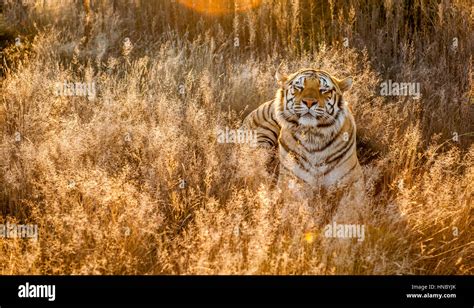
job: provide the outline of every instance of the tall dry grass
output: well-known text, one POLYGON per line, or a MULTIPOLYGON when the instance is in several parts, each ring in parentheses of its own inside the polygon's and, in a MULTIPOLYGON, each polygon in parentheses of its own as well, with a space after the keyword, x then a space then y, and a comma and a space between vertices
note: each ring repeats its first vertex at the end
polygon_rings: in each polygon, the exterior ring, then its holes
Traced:
POLYGON ((285 1, 268 0, 252 11, 215 16, 203 15, 167 1, 92 1, 88 15, 79 1, 37 1, 34 6, 7 1, 3 12, 12 32, 22 37, 22 47, 11 45, 3 50, 0 115, 0 222, 39 224, 39 240, 0 239, 0 274, 473 274, 472 201, 474 177, 472 135, 472 46, 472 11, 466 1, 414 2, 408 6, 394 1, 360 3, 356 1, 337 2, 285 1), (282 202, 264 163, 267 152, 242 145, 216 143, 216 128, 239 127, 244 116, 275 93, 274 71, 281 61, 288 72, 307 66, 326 69, 338 76, 354 75, 356 83, 346 99, 352 103, 358 126, 359 152, 366 179, 367 200, 352 212, 348 198, 329 195, 305 202, 282 202), (387 79, 422 83, 422 99, 379 96, 379 83, 387 79), (366 225, 365 241, 324 238, 321 228, 331 221, 366 225), (97 98, 54 96, 56 82, 96 82, 97 98), (453 36, 458 38, 459 47, 450 50, 453 36), (124 43, 125 36, 131 39, 131 46, 124 43), (341 44, 347 36, 348 48, 341 44), (460 141, 451 140, 456 132, 460 141))

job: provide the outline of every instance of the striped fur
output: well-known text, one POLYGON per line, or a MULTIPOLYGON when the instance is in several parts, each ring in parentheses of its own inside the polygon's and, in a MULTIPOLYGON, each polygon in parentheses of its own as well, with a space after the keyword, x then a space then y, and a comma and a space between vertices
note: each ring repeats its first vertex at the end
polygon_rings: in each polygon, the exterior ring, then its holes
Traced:
POLYGON ((343 99, 343 92, 350 89, 352 82, 351 77, 340 81, 324 71, 307 69, 298 72, 287 77, 277 73, 277 77, 280 87, 274 100, 265 103, 251 113, 244 122, 246 127, 257 130, 258 145, 277 149, 280 167, 279 182, 284 184, 291 180, 307 183, 311 186, 330 187, 337 185, 351 183, 362 180, 362 174, 356 152, 356 127, 354 119, 347 104, 343 99))
POLYGON ((247 116, 244 122, 244 129, 257 130, 257 144, 264 147, 269 148, 276 148, 278 145, 278 139, 280 131, 280 126, 277 121, 275 112, 274 107, 275 105, 273 100, 265 103, 260 106, 252 112, 247 116))

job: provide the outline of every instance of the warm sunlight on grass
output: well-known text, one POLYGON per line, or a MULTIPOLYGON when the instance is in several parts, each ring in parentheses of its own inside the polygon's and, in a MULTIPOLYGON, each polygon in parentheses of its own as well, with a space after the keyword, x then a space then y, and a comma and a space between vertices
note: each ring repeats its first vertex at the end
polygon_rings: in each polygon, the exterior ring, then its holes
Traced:
POLYGON ((0 274, 378 274, 474 274, 472 232, 474 177, 474 109, 469 95, 474 88, 472 58, 474 43, 471 1, 359 1, 264 0, 260 1, 203 0, 55 1, 5 1, 4 16, 0 57, 0 223, 37 224, 39 232, 37 241, 15 238, 0 238, 0 274), (308 67, 323 69, 339 77, 354 76, 354 87, 343 96, 351 105, 357 125, 358 153, 365 176, 367 199, 354 205, 346 196, 328 193, 306 202, 284 202, 266 165, 268 152, 242 144, 217 142, 216 130, 226 128, 238 129, 247 113, 274 97, 277 86, 274 76, 280 62, 285 73, 308 67), (328 237, 323 227, 331 222, 365 225, 364 241, 328 237), (419 83, 421 96, 381 96, 380 85, 386 81, 419 83), (93 96, 58 94, 57 88, 69 83, 85 84, 93 90, 93 96))

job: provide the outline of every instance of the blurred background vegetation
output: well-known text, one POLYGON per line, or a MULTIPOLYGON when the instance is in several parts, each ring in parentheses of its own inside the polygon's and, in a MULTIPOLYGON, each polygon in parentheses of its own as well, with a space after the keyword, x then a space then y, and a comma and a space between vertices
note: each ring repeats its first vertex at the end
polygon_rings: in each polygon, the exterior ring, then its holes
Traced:
MULTIPOLYGON (((334 46, 354 48, 361 53, 366 52, 371 63, 382 79, 403 82, 419 82, 422 88, 423 104, 431 111, 418 113, 428 141, 434 133, 442 132, 445 138, 451 137, 452 132, 465 133, 473 130, 472 86, 472 52, 474 48, 474 10, 471 2, 464 0, 409 0, 405 1, 387 0, 382 1, 366 0, 322 1, 302 0, 231 0, 227 1, 195 0, 166 0, 144 1, 137 0, 13 1, 4 0, 5 17, 11 40, 17 36, 32 37, 40 31, 53 27, 64 34, 62 40, 81 40, 84 60, 90 59, 91 51, 105 46, 99 46, 104 36, 108 41, 101 55, 105 57, 119 54, 121 50, 114 46, 125 37, 129 37, 135 46, 135 55, 140 56, 153 52, 170 32, 191 41, 198 38, 211 38, 215 48, 235 60, 251 57, 261 59, 273 58, 274 67, 281 61, 316 52, 323 48, 334 46), (440 115, 448 115, 449 121, 440 115)), ((467 146, 466 140, 461 140, 462 146, 467 146)), ((375 96, 379 89, 374 89, 375 96)))

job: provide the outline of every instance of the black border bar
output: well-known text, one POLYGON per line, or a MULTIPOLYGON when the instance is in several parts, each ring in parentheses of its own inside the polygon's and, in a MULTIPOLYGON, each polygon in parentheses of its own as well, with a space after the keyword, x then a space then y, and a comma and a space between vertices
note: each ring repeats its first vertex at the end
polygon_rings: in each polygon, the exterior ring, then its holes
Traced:
POLYGON ((207 307, 248 306, 321 307, 468 307, 474 307, 474 276, 0 276, 0 308, 21 307, 144 307, 148 307, 150 303, 157 303, 152 307, 171 307, 204 305, 207 307), (55 301, 51 302, 44 298, 18 298, 18 288, 27 282, 31 285, 55 285, 55 301), (435 286, 442 285, 455 285, 455 290, 425 290, 424 292, 456 294, 456 298, 432 298, 408 299, 406 293, 424 293, 412 287, 415 285, 435 286))

